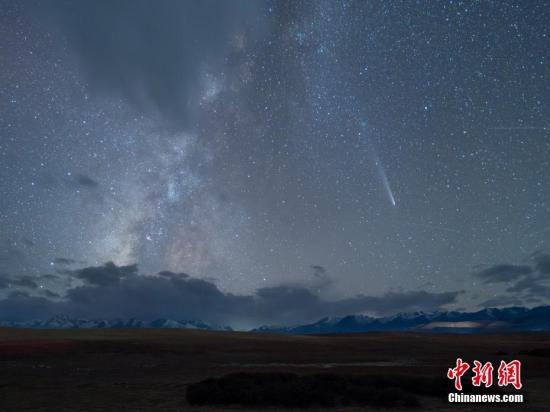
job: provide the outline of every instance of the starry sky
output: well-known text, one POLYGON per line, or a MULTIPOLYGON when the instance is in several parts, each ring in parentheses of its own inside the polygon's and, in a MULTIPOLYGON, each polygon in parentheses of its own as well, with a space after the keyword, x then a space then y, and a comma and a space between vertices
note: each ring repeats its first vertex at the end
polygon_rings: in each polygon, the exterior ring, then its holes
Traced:
MULTIPOLYGON (((226 297, 259 299, 284 289, 287 297, 299 292, 326 304, 369 297, 369 306, 345 306, 345 310, 380 312, 401 309, 403 299, 419 298, 415 307, 471 308, 492 304, 540 304, 550 300, 549 277, 550 207, 549 6, 542 1, 324 1, 304 2, 128 1, 58 1, 0 2, 0 293, 6 305, 19 301, 15 314, 31 302, 63 302, 77 290, 113 286, 86 275, 94 269, 121 282, 131 275, 173 280, 176 273, 226 297), (386 309, 384 298, 397 303, 386 309)), ((309 307, 306 319, 322 313, 309 307)), ((265 320, 292 321, 289 315, 265 320)))

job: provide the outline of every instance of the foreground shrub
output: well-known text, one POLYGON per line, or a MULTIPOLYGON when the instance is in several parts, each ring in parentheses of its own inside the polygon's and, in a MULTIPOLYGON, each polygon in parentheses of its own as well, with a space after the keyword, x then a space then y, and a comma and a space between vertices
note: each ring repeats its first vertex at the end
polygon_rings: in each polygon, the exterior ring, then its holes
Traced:
POLYGON ((361 406, 367 405, 379 407, 401 407, 412 408, 421 406, 417 395, 445 397, 448 390, 447 382, 443 379, 436 380, 424 377, 390 376, 363 376, 328 374, 300 375, 289 373, 234 373, 218 378, 212 378, 189 385, 187 391, 187 401, 193 405, 231 405, 254 406, 307 407, 329 407, 354 405, 361 406))

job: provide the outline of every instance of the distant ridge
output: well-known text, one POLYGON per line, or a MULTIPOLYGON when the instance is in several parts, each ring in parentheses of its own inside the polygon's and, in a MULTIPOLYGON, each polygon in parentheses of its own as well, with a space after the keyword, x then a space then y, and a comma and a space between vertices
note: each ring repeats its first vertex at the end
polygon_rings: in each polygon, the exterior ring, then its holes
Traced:
POLYGON ((162 318, 151 321, 147 321, 134 318, 126 319, 105 320, 97 319, 80 319, 72 318, 62 315, 58 315, 46 320, 36 320, 20 322, 10 321, 0 321, 0 327, 22 328, 45 329, 73 329, 96 328, 139 328, 188 329, 211 330, 221 330, 232 331, 230 327, 223 327, 209 324, 199 321, 185 321, 162 318))
POLYGON ((288 327, 264 326, 254 329, 255 332, 285 333, 292 334, 318 334, 387 331, 414 331, 438 333, 480 333, 510 331, 550 331, 550 306, 540 306, 530 309, 524 307, 494 308, 488 308, 475 312, 442 311, 436 312, 422 312, 400 313, 392 316, 378 318, 362 315, 351 315, 333 318, 328 317, 311 324, 288 327))
MULTIPOLYGON (((488 308, 475 312, 444 311, 399 313, 392 316, 376 318, 364 315, 349 315, 341 317, 326 317, 314 323, 287 327, 280 326, 263 326, 251 330, 251 332, 298 334, 325 334, 388 331, 413 331, 431 333, 477 333, 518 331, 550 331, 550 306, 541 306, 530 309, 524 307, 488 308)), ((0 321, 0 328, 25 328, 42 329, 131 328, 192 329, 202 330, 233 331, 229 326, 211 325, 201 321, 163 318, 152 320, 143 320, 134 318, 109 320, 72 318, 62 315, 58 315, 46 320, 16 321, 0 321)))

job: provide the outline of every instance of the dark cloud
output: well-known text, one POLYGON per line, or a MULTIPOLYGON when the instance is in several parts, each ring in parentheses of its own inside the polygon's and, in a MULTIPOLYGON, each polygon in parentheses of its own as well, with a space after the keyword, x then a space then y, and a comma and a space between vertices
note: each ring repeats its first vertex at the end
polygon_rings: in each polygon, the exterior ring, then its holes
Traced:
MULTIPOLYGON (((302 287, 283 286, 275 287, 262 288, 257 291, 254 301, 255 303, 253 309, 260 319, 268 320, 268 323, 273 323, 290 324, 297 323, 301 320, 310 320, 314 317, 324 316, 323 304, 319 297, 310 290, 302 287)), ((326 302, 328 307, 333 304, 326 302)))
POLYGON ((514 296, 509 296, 504 295, 500 296, 497 296, 490 299, 484 301, 477 306, 483 308, 499 307, 514 306, 521 306, 525 304, 524 300, 518 297, 514 296))
MULTIPOLYGON (((211 281, 192 277, 184 273, 165 271, 149 276, 139 274, 137 265, 119 266, 109 262, 103 265, 65 271, 71 276, 84 281, 83 285, 68 289, 65 297, 61 298, 57 293, 48 289, 40 288, 35 292, 49 299, 29 295, 28 290, 36 290, 40 280, 56 280, 59 276, 51 275, 11 277, 7 275, 0 276, 0 287, 19 287, 25 290, 13 290, 0 304, 0 317, 6 320, 18 320, 36 312, 45 317, 61 313, 71 316, 108 319, 134 317, 148 319, 163 317, 181 319, 195 319, 217 324, 227 324, 236 327, 250 327, 265 323, 290 325, 313 321, 325 316, 340 316, 356 313, 386 315, 398 312, 438 310, 457 301, 460 291, 436 293, 424 291, 390 291, 380 296, 359 295, 337 300, 325 300, 316 292, 317 288, 294 285, 285 285, 261 288, 251 295, 239 295, 223 292, 211 281)), ((507 284, 506 292, 510 294, 485 301, 484 306, 520 305, 529 302, 539 302, 541 298, 550 297, 550 287, 545 282, 544 264, 548 256, 542 254, 533 259, 533 266, 496 265, 475 274, 486 282, 507 284)), ((314 277, 324 283, 329 279, 327 271, 322 265, 311 266, 314 277)))
MULTIPOLYGON (((227 324, 238 327, 252 327, 263 323, 294 324, 310 321, 329 315, 344 315, 362 312, 381 314, 412 310, 433 310, 454 302, 460 292, 430 293, 423 291, 399 292, 389 292, 382 296, 360 296, 338 300, 325 300, 306 287, 284 286, 261 288, 253 295, 236 295, 224 292, 211 282, 172 272, 162 272, 153 276, 138 275, 136 265, 122 266, 108 263, 98 267, 88 267, 74 272, 75 276, 86 281, 85 285, 69 289, 64 299, 55 302, 44 298, 17 294, 0 301, 0 317, 4 320, 19 320, 27 318, 46 317, 61 313, 69 315, 93 318, 117 318, 136 317, 146 319, 163 317, 181 319, 196 319, 218 324, 227 324)), ((40 291, 50 297, 58 297, 51 293, 40 291)))
POLYGON ((59 294, 47 289, 40 289, 40 294, 45 296, 48 298, 59 298, 60 296, 59 294))
POLYGON ((313 271, 313 275, 316 277, 321 278, 325 278, 327 274, 327 270, 322 266, 318 265, 312 265, 311 268, 313 271))
POLYGON ((146 319, 162 317, 185 319, 198 319, 215 323, 228 323, 247 315, 247 311, 252 310, 252 297, 238 296, 223 293, 213 284, 203 280, 192 278, 156 276, 131 276, 129 277, 120 277, 118 281, 96 286, 82 286, 67 290, 67 300, 62 304, 67 305, 67 312, 86 317, 115 318, 136 317, 146 319))
POLYGON ((381 296, 359 296, 355 298, 339 301, 344 308, 345 312, 348 307, 357 309, 351 312, 369 311, 381 315, 404 311, 429 311, 439 309, 443 306, 448 304, 455 303, 458 296, 465 292, 461 291, 434 293, 423 291, 411 291, 407 292, 389 292, 381 296), (361 306, 366 309, 360 309, 361 306))
POLYGON ((26 287, 24 288, 35 289, 39 286, 38 285, 33 277, 26 275, 25 276, 15 277, 11 278, 10 281, 13 286, 26 287))
POLYGON ((550 297, 550 287, 543 284, 545 279, 540 276, 529 276, 520 280, 512 286, 507 288, 506 291, 512 293, 524 293, 531 297, 536 296, 543 296, 550 297))
POLYGON ((70 265, 76 263, 76 261, 72 259, 58 257, 54 259, 54 263, 57 265, 63 265, 61 266, 70 265))
POLYGON ((9 284, 8 275, 4 273, 0 273, 0 289, 5 289, 9 287, 9 284))
POLYGON ((88 267, 78 270, 72 271, 72 273, 75 277, 83 280, 91 285, 100 286, 107 286, 118 282, 127 277, 137 275, 137 265, 121 266, 116 266, 113 262, 109 262, 104 265, 97 267, 88 267))
POLYGON ((209 67, 220 67, 225 50, 229 45, 237 25, 250 28, 257 19, 252 19, 252 14, 260 5, 256 2, 238 1, 226 2, 206 0, 170 1, 123 0, 119 1, 98 0, 66 2, 53 9, 64 31, 80 57, 83 70, 94 85, 110 93, 115 92, 127 98, 140 109, 157 111, 176 124, 185 124, 193 105, 193 100, 199 93, 199 73, 209 67))
POLYGON ((175 278, 187 278, 191 277, 187 274, 185 273, 176 273, 169 271, 162 271, 157 274, 157 275, 163 277, 172 279, 175 278))
POLYGON ((0 301, 0 315, 2 320, 22 321, 47 318, 53 316, 57 313, 63 313, 65 306, 61 305, 43 297, 33 297, 24 292, 18 291, 10 293, 8 297, 0 301))
POLYGON ((35 289, 39 286, 36 282, 36 278, 27 275, 23 276, 11 276, 5 273, 0 273, 0 289, 5 289, 15 287, 19 287, 31 289, 35 289))
POLYGON ((30 296, 28 292, 17 290, 16 290, 9 293, 8 296, 9 299, 27 298, 30 296))
MULTIPOLYGON (((507 301, 514 302, 519 305, 522 302, 536 301, 537 303, 541 299, 550 299, 550 276, 550 255, 544 253, 539 251, 531 255, 532 265, 520 265, 498 264, 478 272, 474 275, 482 279, 485 283, 502 284, 506 284, 506 291, 514 296, 504 297, 500 297, 507 301)), ((495 298, 484 302, 484 304, 496 302, 495 298)))
POLYGON ((482 279, 486 283, 499 282, 514 281, 523 277, 533 272, 532 266, 524 265, 498 264, 477 272, 476 276, 482 279))
POLYGON ((74 181, 78 186, 90 189, 95 189, 99 187, 99 183, 95 180, 88 176, 83 174, 78 174, 74 176, 74 181))
POLYGON ((57 275, 51 274, 43 274, 45 275, 40 275, 38 278, 41 280, 47 280, 51 281, 60 279, 61 278, 57 275))
POLYGON ((428 311, 439 309, 448 304, 455 303, 457 298, 462 292, 431 293, 423 291, 395 292, 388 292, 381 296, 369 296, 361 295, 351 298, 330 301, 321 299, 318 295, 306 288, 281 286, 261 289, 257 292, 255 309, 265 319, 271 319, 274 323, 289 324, 297 323, 295 319, 301 319, 302 322, 309 321, 325 316, 340 316, 357 313, 368 313, 378 315, 386 315, 398 312, 422 310, 428 311))
POLYGON ((333 279, 330 277, 326 268, 320 265, 312 265, 311 268, 313 277, 315 278, 315 282, 314 286, 319 290, 327 287, 333 284, 333 279))
POLYGON ((534 256, 535 266, 537 270, 538 271, 542 274, 546 275, 550 275, 550 255, 544 254, 538 254, 534 256))

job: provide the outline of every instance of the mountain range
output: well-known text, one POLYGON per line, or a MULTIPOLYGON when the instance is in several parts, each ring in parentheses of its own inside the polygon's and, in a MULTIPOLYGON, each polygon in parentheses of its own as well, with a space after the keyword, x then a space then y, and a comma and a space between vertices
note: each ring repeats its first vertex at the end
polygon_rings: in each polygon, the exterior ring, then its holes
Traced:
POLYGON ((224 330, 228 331, 232 330, 231 328, 212 325, 200 321, 186 320, 185 321, 162 318, 150 321, 142 320, 134 318, 126 319, 105 320, 101 319, 78 319, 72 318, 62 315, 58 315, 46 320, 36 320, 20 322, 8 321, 0 321, 0 327, 24 328, 43 329, 67 329, 90 328, 169 328, 209 330, 224 330))
MULTIPOLYGON (((550 306, 540 306, 531 309, 523 307, 495 308, 488 308, 475 312, 444 311, 399 313, 392 316, 376 318, 364 315, 351 315, 340 317, 326 317, 314 323, 295 326, 264 326, 251 330, 251 332, 297 334, 320 334, 388 331, 410 331, 440 333, 477 333, 515 331, 550 331, 550 306)), ((150 321, 133 318, 112 320, 71 318, 63 315, 57 315, 50 319, 20 322, 10 321, 0 321, 0 327, 47 329, 106 328, 169 328, 232 331, 230 327, 213 325, 194 320, 177 320, 162 318, 150 321)))
POLYGON ((537 331, 550 330, 550 306, 540 306, 530 309, 523 307, 512 307, 500 309, 494 308, 489 308, 474 312, 463 312, 453 311, 400 313, 393 316, 377 318, 363 315, 352 315, 341 317, 326 317, 314 323, 290 327, 263 326, 253 331, 262 332, 297 334, 318 334, 386 331, 409 331, 447 333, 478 333, 510 331, 537 331))

